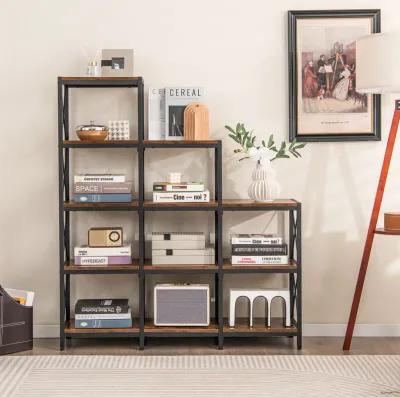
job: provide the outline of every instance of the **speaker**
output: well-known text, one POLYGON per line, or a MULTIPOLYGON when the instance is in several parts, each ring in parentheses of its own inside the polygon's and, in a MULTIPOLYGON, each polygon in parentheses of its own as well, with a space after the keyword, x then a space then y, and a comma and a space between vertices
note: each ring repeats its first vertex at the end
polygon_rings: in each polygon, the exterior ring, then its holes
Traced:
POLYGON ((154 324, 157 326, 208 326, 210 322, 210 288, 208 284, 157 284, 154 288, 154 324))

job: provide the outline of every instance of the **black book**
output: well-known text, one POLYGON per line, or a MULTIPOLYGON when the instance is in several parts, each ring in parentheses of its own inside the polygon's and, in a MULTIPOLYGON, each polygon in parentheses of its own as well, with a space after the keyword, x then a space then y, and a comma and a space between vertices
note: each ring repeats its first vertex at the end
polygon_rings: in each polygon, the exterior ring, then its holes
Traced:
POLYGON ((108 314, 127 313, 129 309, 129 303, 128 299, 81 299, 76 302, 75 309, 75 314, 108 314))
POLYGON ((287 255, 287 244, 270 245, 258 244, 254 245, 234 244, 232 246, 232 255, 249 256, 276 256, 287 255))

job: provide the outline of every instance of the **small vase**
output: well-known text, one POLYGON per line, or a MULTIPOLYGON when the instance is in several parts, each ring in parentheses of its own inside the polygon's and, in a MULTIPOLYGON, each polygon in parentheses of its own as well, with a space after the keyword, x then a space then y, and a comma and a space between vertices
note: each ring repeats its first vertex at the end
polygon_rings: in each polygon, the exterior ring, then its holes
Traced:
POLYGON ((266 161, 262 163, 258 160, 256 167, 252 173, 252 179, 253 181, 250 185, 248 189, 248 194, 251 199, 258 202, 265 202, 272 201, 278 198, 280 194, 280 185, 276 179, 276 173, 272 166, 270 161, 266 161))

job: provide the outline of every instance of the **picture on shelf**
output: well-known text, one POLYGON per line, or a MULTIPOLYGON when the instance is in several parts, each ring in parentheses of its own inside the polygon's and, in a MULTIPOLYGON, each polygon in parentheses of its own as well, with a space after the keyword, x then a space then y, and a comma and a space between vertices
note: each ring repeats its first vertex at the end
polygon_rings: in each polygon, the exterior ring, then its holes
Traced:
POLYGON ((184 111, 188 104, 201 101, 204 97, 204 89, 201 87, 167 87, 165 90, 165 138, 172 140, 184 140, 184 111))

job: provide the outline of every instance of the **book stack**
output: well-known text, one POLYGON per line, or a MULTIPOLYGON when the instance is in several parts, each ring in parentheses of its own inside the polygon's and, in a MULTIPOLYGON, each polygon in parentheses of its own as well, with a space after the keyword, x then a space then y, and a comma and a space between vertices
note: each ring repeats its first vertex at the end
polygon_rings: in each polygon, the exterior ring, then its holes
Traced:
POLYGON ((287 244, 283 243, 283 239, 274 235, 264 234, 236 234, 231 237, 232 254, 231 259, 232 265, 263 265, 288 264, 288 259, 287 244))
POLYGON ((75 328, 127 328, 132 327, 132 317, 128 299, 79 299, 75 306, 75 328))
POLYGON ((210 202, 210 192, 204 188, 204 184, 200 182, 182 182, 178 183, 164 182, 155 182, 153 185, 153 202, 210 202))
POLYGON ((151 237, 152 243, 152 265, 200 265, 215 264, 215 255, 214 248, 210 247, 206 247, 206 243, 205 234, 200 232, 184 233, 174 232, 176 233, 169 233, 153 232, 151 237))
POLYGON ((126 176, 122 174, 83 174, 83 175, 74 175, 73 198, 75 202, 89 203, 102 202, 132 202, 132 182, 126 182, 126 176))

